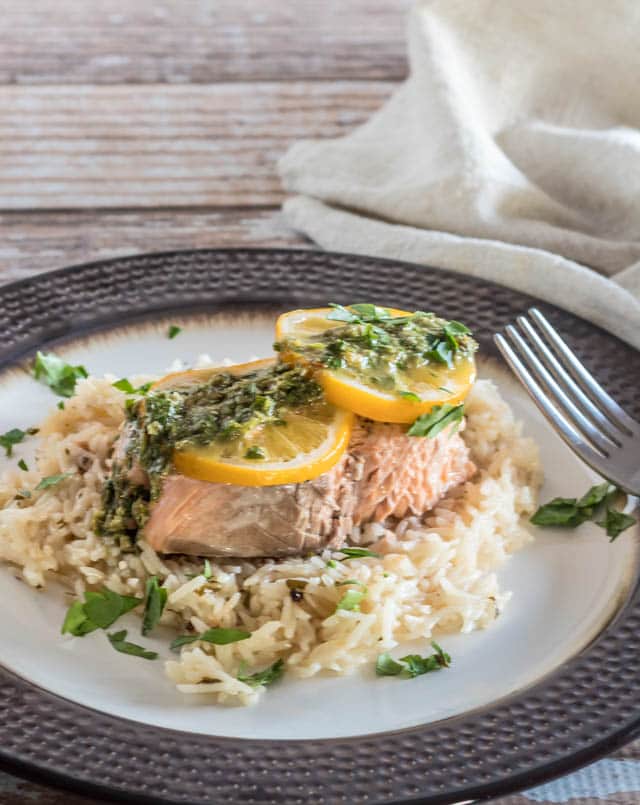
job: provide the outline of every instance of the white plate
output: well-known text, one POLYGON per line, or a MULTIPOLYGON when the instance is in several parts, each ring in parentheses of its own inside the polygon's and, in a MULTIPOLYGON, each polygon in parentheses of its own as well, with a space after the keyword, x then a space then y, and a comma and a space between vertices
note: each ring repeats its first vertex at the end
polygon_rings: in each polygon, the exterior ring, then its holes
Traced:
MULTIPOLYGON (((372 669, 347 678, 288 679, 270 689, 257 705, 247 708, 215 706, 206 696, 181 696, 164 676, 161 662, 147 662, 114 652, 102 631, 82 638, 61 637, 60 628, 67 604, 60 590, 35 591, 16 579, 9 568, 0 568, 0 596, 8 604, 0 624, 0 662, 19 675, 55 693, 89 707, 154 725, 220 736, 281 739, 330 738, 382 732, 424 724, 481 707, 536 682, 588 645, 620 606, 637 565, 635 547, 638 528, 630 529, 611 545, 601 529, 587 523, 576 531, 535 530, 535 542, 511 558, 499 572, 500 587, 514 595, 498 620, 484 632, 444 637, 441 641, 454 660, 452 671, 412 679, 376 678, 372 669)), ((143 373, 163 373, 176 357, 190 362, 203 351, 216 360, 229 357, 237 362, 270 353, 274 320, 265 316, 221 316, 175 319, 80 340, 56 350, 71 362, 84 364, 93 374, 111 373, 120 377, 143 373), (183 332, 172 341, 165 338, 168 323, 182 324, 183 332)), ((484 364, 480 375, 492 377, 540 447, 546 478, 540 499, 580 495, 599 479, 571 453, 549 427, 514 380, 497 365, 484 364)), ((13 370, 0 377, 0 431, 36 424, 57 401, 50 391, 21 371, 13 370)), ((144 640, 168 659, 168 639, 144 640)), ((130 614, 122 625, 137 630, 138 619, 130 614)), ((24 455, 29 460, 28 448, 17 447, 13 461, 24 455)))

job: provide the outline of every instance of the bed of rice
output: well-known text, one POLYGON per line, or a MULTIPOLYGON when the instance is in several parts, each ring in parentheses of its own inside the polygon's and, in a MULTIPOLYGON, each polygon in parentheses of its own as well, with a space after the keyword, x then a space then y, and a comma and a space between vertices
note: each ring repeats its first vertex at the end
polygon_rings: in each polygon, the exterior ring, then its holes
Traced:
POLYGON ((47 418, 41 429, 36 467, 27 472, 8 470, 0 484, 0 558, 19 568, 26 582, 37 588, 56 578, 79 596, 86 588, 108 587, 120 593, 143 595, 146 578, 156 574, 170 594, 161 621, 181 632, 201 632, 213 626, 240 627, 252 633, 250 638, 230 645, 190 644, 165 665, 166 672, 182 693, 210 693, 218 702, 249 704, 262 692, 236 679, 241 667, 257 671, 284 657, 287 673, 306 678, 322 673, 346 674, 404 642, 487 627, 507 602, 511 594, 500 590, 494 573, 506 558, 531 538, 521 521, 534 510, 541 476, 536 445, 525 436, 491 380, 477 380, 467 402, 467 426, 463 436, 479 469, 473 479, 450 494, 422 521, 410 517, 389 528, 376 524, 353 530, 352 543, 369 546, 382 556, 330 562, 339 552, 279 561, 271 560, 211 562, 212 577, 202 576, 203 560, 159 556, 141 540, 137 553, 125 553, 92 533, 92 518, 98 506, 111 448, 123 418, 124 394, 112 387, 112 379, 89 378, 78 383, 77 394, 47 418), (354 578, 368 589, 359 611, 335 610, 347 587, 337 583, 354 578), (19 489, 34 489, 41 477, 75 470, 74 476, 27 499, 15 499, 19 489), (303 601, 293 602, 286 579, 306 579, 303 601))

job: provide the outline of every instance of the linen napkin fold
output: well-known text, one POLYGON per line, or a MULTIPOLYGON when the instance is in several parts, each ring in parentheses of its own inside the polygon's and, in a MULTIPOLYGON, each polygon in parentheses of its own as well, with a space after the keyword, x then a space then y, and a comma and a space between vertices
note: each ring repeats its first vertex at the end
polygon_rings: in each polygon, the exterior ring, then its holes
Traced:
POLYGON ((590 320, 640 349, 640 47, 640 5, 634 0, 535 0, 420 0, 408 19, 410 77, 369 121, 342 139, 296 143, 278 164, 285 189, 300 195, 285 201, 284 212, 289 223, 327 249, 396 258, 480 276, 558 304, 590 320))

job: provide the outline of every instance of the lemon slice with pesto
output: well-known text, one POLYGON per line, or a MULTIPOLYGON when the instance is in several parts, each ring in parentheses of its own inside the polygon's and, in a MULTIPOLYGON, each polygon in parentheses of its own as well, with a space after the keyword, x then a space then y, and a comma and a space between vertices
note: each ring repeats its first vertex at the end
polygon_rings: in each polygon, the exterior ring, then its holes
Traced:
POLYGON ((311 366, 329 402, 376 421, 407 423, 443 404, 455 405, 463 401, 475 379, 476 374, 474 356, 477 346, 466 326, 459 322, 442 319, 431 313, 406 311, 366 304, 357 304, 346 307, 335 305, 331 307, 291 311, 280 316, 276 324, 276 348, 284 362, 311 366))
POLYGON ((173 447, 171 460, 175 470, 187 476, 205 481, 250 486, 264 486, 303 482, 315 478, 331 469, 342 457, 350 439, 353 420, 353 413, 338 408, 326 400, 321 389, 305 369, 267 359, 246 364, 174 373, 157 382, 144 402, 142 414, 147 435, 169 438, 173 447))

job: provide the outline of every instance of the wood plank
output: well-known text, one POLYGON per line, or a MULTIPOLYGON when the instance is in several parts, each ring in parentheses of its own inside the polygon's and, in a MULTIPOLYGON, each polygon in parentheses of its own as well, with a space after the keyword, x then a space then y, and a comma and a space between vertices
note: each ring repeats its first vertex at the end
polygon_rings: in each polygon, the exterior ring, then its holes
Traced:
POLYGON ((369 117, 392 92, 394 85, 386 82, 295 82, 253 84, 220 84, 208 86, 38 87, 0 87, 0 209, 171 206, 209 205, 214 207, 276 205, 283 196, 275 170, 276 162, 291 143, 301 138, 339 137, 369 117))
POLYGON ((220 81, 314 79, 401 79, 406 73, 404 31, 410 0, 298 0, 288 3, 277 0, 209 0, 200 3, 177 0, 103 0, 99 3, 83 3, 76 0, 28 0, 22 3, 3 3, 0 33, 0 83, 38 84, 87 83, 210 83, 220 81))
POLYGON ((153 211, 55 212, 0 214, 0 283, 27 277, 39 272, 83 262, 143 252, 213 247, 311 247, 310 243, 288 229, 278 209, 256 210, 176 210, 153 211))

